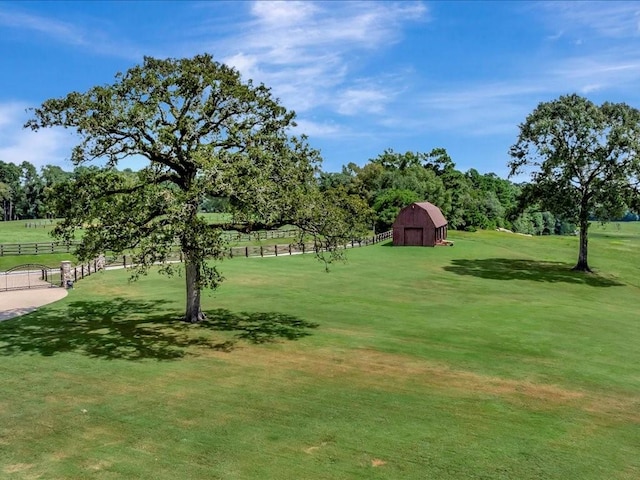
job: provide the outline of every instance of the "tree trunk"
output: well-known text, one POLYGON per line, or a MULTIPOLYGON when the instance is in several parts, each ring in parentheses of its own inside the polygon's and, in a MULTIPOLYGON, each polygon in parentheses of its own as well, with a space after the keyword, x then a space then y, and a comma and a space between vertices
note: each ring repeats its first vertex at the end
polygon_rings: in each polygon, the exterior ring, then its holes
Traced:
POLYGON ((581 218, 580 223, 580 240, 578 262, 573 270, 577 271, 586 272, 591 272, 591 269, 589 267, 587 259, 588 247, 588 233, 589 223, 588 218, 581 218))
POLYGON ((201 309, 200 292, 200 277, 201 273, 198 264, 192 261, 188 254, 185 254, 186 286, 187 295, 186 306, 185 321, 192 323, 197 323, 205 319, 206 317, 201 309))

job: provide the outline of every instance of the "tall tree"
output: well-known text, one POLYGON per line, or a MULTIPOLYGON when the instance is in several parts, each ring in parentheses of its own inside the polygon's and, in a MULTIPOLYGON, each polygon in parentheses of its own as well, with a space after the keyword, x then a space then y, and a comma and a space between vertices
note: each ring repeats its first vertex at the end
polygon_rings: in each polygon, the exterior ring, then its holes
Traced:
POLYGON ((366 200, 376 213, 375 218, 375 227, 377 231, 384 231, 390 227, 401 208, 408 203, 419 200, 427 200, 446 210, 450 209, 451 197, 434 169, 425 167, 421 164, 429 156, 423 153, 413 152, 398 153, 388 148, 384 153, 373 159, 362 168, 355 171, 356 175, 353 180, 354 189, 366 200))
POLYGON ((47 164, 41 168, 41 177, 43 185, 41 199, 41 213, 47 217, 51 218, 56 215, 55 208, 55 202, 53 202, 53 190, 56 185, 63 183, 72 177, 72 173, 64 171, 61 167, 47 164))
MULTIPOLYGON (((223 256, 222 233, 197 215, 199 206, 206 197, 227 197, 237 222, 267 226, 288 222, 304 209, 305 199, 317 189, 314 173, 320 160, 318 153, 308 147, 306 141, 288 135, 296 114, 285 109, 264 85, 255 86, 251 81, 243 82, 236 70, 214 61, 208 54, 188 59, 144 59, 144 63, 116 76, 114 84, 94 87, 85 93, 71 93, 64 98, 48 100, 33 112, 34 116, 25 125, 35 130, 45 127, 60 126, 76 129, 82 141, 73 150, 72 159, 77 166, 99 158, 106 163, 104 167, 76 169, 71 188, 57 188, 58 207, 65 211, 65 218, 56 228, 56 233, 68 240, 79 224, 87 227, 78 253, 86 258, 108 249, 117 253, 133 247, 142 272, 155 262, 166 260, 171 246, 177 240, 184 258, 187 296, 185 319, 193 323, 201 320, 200 293, 203 287, 216 287, 222 278, 216 267, 206 260, 223 256), (134 175, 124 175, 113 168, 125 157, 145 158, 148 164, 134 175)), ((340 237, 332 233, 329 247, 335 247, 340 237)))
MULTIPOLYGON (((11 199, 11 188, 8 184, 1 181, 0 182, 0 201, 2 201, 4 207, 5 202, 11 199)), ((3 207, 3 220, 6 220, 5 215, 6 213, 3 207)))
POLYGON ((428 157, 424 154, 419 152, 415 152, 408 151, 403 154, 393 151, 393 149, 388 149, 374 159, 369 160, 373 163, 379 164, 387 170, 392 170, 396 169, 401 170, 411 167, 421 166, 423 161, 428 157))
POLYGON ((25 218, 34 219, 43 216, 42 208, 43 194, 43 190, 44 186, 41 178, 38 174, 34 165, 24 160, 20 165, 21 174, 20 178, 21 186, 21 192, 16 207, 17 211, 21 218, 25 218))
POLYGON ((509 164, 512 176, 529 170, 531 182, 522 190, 526 200, 531 203, 538 202, 542 210, 547 210, 566 220, 575 222, 580 228, 580 242, 578 260, 574 270, 590 272, 588 261, 588 233, 590 216, 606 221, 620 216, 627 206, 636 207, 640 199, 640 111, 625 104, 606 102, 599 106, 580 96, 573 94, 560 97, 556 100, 539 104, 520 126, 520 133, 517 141, 511 148, 510 152, 513 159, 509 164))
POLYGON ((2 196, 3 210, 3 221, 13 220, 16 215, 15 210, 15 206, 21 194, 21 182, 20 184, 21 171, 20 167, 12 163, 0 161, 0 182, 6 185, 2 196))
POLYGON ((473 209, 472 204, 473 191, 467 176, 455 168, 455 164, 447 152, 444 148, 439 147, 426 154, 424 168, 431 170, 441 179, 443 184, 451 199, 449 209, 445 204, 442 208, 444 214, 448 221, 449 228, 462 228, 470 226, 469 220, 475 215, 471 214, 473 209))

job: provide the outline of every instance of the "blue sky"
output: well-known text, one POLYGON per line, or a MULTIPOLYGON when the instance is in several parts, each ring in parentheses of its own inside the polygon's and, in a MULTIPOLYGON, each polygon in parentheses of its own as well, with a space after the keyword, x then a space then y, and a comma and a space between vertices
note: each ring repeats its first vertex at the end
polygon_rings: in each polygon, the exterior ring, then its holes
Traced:
POLYGON ((141 62, 143 56, 182 58, 205 52, 239 69, 244 78, 269 85, 285 107, 297 111, 297 134, 306 133, 312 146, 322 151, 324 171, 337 171, 350 161, 361 165, 386 150, 427 152, 436 147, 445 147, 460 170, 472 168, 506 177, 509 146, 515 142, 519 123, 540 103, 574 92, 600 103, 606 100, 640 106, 640 2, 482 2, 478 1, 340 2, 265 2, 152 2, 0 2, 0 54, 3 62, 0 78, 0 160, 18 163, 26 159, 36 165, 56 164, 70 170, 69 156, 74 140, 72 134, 58 129, 34 133, 23 129, 26 108, 39 106, 46 99, 112 82, 115 74, 141 62))

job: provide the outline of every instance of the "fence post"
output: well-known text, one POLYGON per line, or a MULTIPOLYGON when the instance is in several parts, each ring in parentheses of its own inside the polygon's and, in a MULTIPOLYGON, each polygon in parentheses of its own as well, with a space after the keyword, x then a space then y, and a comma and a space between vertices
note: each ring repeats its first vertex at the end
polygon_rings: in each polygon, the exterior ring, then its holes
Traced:
POLYGON ((276 257, 278 256, 278 252, 277 243, 274 247, 275 251, 275 255, 276 257))
POLYGON ((263 257, 263 247, 261 244, 260 249, 260 256, 263 257))
POLYGON ((247 245, 245 248, 245 255, 248 259, 249 255, 249 249, 247 245))
POLYGON ((71 274, 71 262, 69 261, 62 261, 61 264, 60 268, 61 276, 61 287, 65 287, 66 285, 66 281, 71 279, 71 274))
POLYGON ((289 255, 292 255, 292 248, 291 244, 288 245, 289 255))

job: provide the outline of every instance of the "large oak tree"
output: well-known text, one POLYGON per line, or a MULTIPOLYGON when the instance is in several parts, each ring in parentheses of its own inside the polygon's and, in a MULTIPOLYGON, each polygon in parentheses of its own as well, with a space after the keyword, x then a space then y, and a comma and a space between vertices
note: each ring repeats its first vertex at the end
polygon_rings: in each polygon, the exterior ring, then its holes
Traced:
POLYGON ((604 221, 621 216, 626 208, 638 209, 640 190, 640 111, 625 104, 606 102, 599 106, 580 96, 573 94, 539 104, 520 126, 520 133, 517 141, 511 148, 510 152, 513 159, 509 164, 512 176, 527 171, 531 174, 531 181, 523 190, 524 200, 528 203, 534 203, 564 219, 576 223, 580 229, 580 239, 578 261, 574 269, 580 271, 590 271, 588 260, 588 231, 591 217, 604 221))
MULTIPOLYGON (((86 227, 78 254, 83 258, 90 258, 106 250, 117 252, 133 249, 139 272, 144 272, 154 263, 165 262, 176 241, 182 251, 186 274, 186 321, 196 322, 203 318, 200 303, 200 291, 207 287, 215 288, 222 279, 215 265, 208 261, 224 257, 224 245, 220 229, 207 224, 198 214, 198 206, 207 197, 225 197, 233 209, 235 223, 251 229, 253 225, 274 226, 293 221, 310 226, 310 217, 322 215, 317 211, 309 212, 308 201, 317 197, 314 175, 320 160, 318 153, 307 146, 305 139, 291 136, 289 129, 294 125, 294 113, 286 110, 265 86, 243 81, 236 70, 213 60, 208 54, 186 59, 165 59, 145 58, 143 64, 117 75, 114 84, 93 87, 85 93, 72 92, 63 98, 46 100, 25 126, 34 129, 58 126, 75 129, 81 140, 71 154, 77 168, 71 182, 55 191, 57 206, 64 214, 64 219, 56 228, 56 234, 69 240, 80 225, 86 227), (115 167, 127 156, 146 160, 146 166, 133 174, 120 173, 115 167), (100 166, 90 163, 97 160, 100 166)), ((336 248, 349 232, 335 228, 323 238, 325 248, 336 248)), ((316 228, 312 233, 320 237, 324 233, 316 228)))

